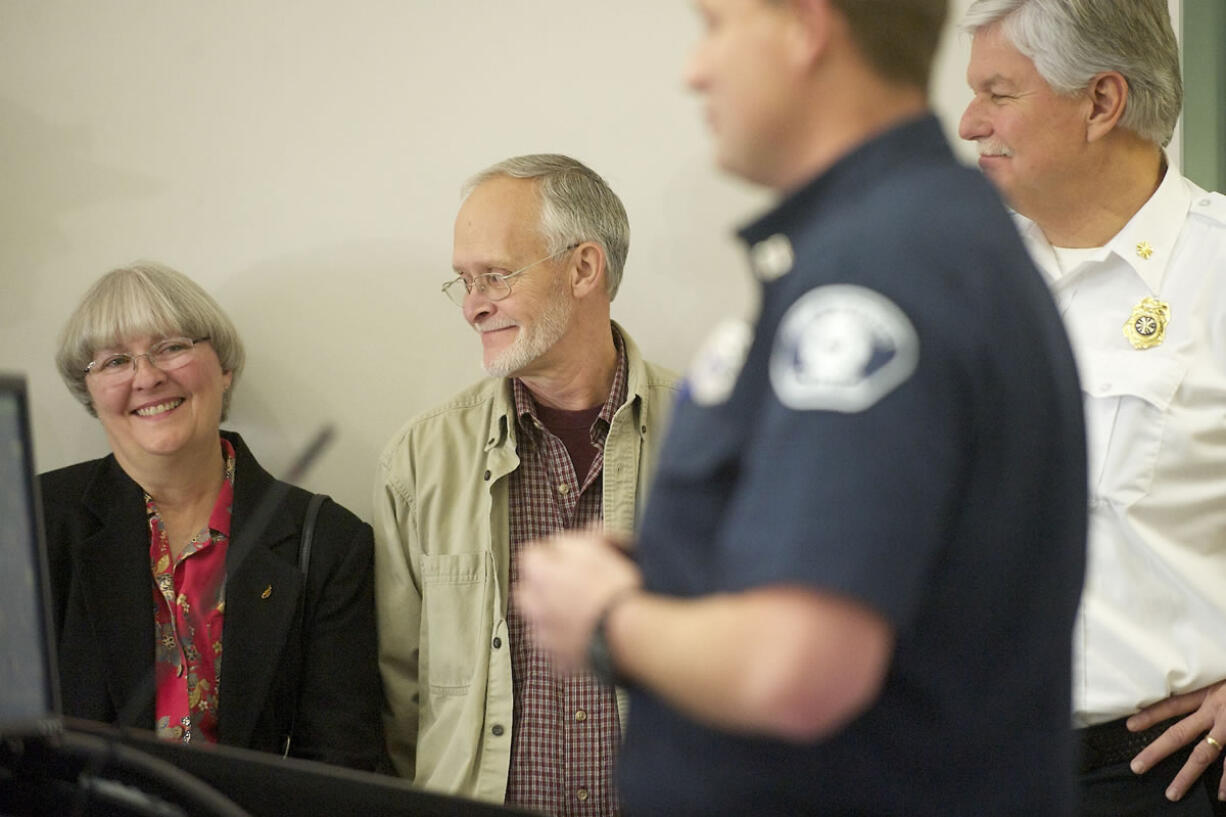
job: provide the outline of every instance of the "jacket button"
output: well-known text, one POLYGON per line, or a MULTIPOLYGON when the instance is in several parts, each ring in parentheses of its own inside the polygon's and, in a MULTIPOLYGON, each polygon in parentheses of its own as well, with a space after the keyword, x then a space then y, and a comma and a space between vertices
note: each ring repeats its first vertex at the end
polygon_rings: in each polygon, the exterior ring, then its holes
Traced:
POLYGON ((500 637, 494 637, 492 641, 492 646, 496 649, 500 648, 502 643, 500 637))
POLYGON ((483 477, 484 480, 488 482, 491 477, 491 471, 489 470, 485 470, 483 477))
POLYGON ((504 735, 504 729, 502 725, 497 724, 492 727, 491 731, 494 736, 498 737, 504 735))

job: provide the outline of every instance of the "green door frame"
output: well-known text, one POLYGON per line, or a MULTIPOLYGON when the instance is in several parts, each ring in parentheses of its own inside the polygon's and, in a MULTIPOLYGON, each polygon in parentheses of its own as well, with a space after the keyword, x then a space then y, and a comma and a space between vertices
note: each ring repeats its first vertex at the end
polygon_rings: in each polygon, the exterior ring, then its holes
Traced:
POLYGON ((1183 174, 1206 189, 1226 192, 1226 2, 1222 0, 1186 0, 1182 5, 1184 95, 1182 150, 1183 174))

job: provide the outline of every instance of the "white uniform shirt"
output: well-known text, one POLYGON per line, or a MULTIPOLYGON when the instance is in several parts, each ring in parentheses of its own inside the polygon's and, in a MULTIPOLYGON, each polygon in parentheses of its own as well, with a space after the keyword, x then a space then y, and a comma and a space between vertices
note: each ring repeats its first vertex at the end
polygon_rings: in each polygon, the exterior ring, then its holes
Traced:
POLYGON ((1018 219, 1033 258, 1049 279, 1076 353, 1086 406, 1090 491, 1089 557, 1086 584, 1074 640, 1074 719, 1081 727, 1126 716, 1149 704, 1226 678, 1226 196, 1207 193, 1171 169, 1151 198, 1104 248, 1078 258, 1077 266, 1063 271, 1056 253, 1033 222, 1018 219), (1142 351, 1134 348, 1122 330, 1131 313, 1148 296, 1169 304, 1169 321, 1162 344, 1142 351))

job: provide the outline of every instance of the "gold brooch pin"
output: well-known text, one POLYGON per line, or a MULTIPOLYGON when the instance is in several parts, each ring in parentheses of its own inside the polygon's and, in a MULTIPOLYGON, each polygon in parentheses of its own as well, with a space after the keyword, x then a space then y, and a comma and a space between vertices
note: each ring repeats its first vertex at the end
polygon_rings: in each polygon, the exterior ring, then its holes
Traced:
POLYGON ((1141 241, 1136 246, 1136 253, 1141 258, 1147 260, 1153 255, 1153 249, 1149 242, 1145 241, 1141 241))
POLYGON ((1123 333, 1135 349, 1142 350, 1151 348, 1163 343, 1166 327, 1170 318, 1170 308, 1168 304, 1151 297, 1146 297, 1133 310, 1123 327, 1123 333))
POLYGON ((272 586, 268 585, 261 594, 261 599, 268 599, 272 594, 272 586))

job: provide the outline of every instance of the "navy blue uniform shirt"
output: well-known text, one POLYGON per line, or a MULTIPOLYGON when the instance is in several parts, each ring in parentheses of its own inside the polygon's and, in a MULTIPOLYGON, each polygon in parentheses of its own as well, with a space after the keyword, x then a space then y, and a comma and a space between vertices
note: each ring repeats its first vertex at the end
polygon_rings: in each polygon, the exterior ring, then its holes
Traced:
MULTIPOLYGON (((628 815, 1056 815, 1072 814, 1074 753, 1070 726, 1071 636, 1085 562, 1086 482, 1082 404, 1072 355, 1054 304, 997 196, 981 175, 956 163, 935 119, 926 115, 863 144, 743 233, 763 289, 756 327, 724 327, 699 355, 673 418, 642 525, 638 554, 649 591, 684 597, 788 583, 856 599, 888 620, 897 638, 884 690, 867 711, 828 739, 808 744, 726 734, 696 724, 644 690, 634 690, 620 773, 628 815)), ((716 648, 722 635, 713 629, 705 638, 716 648)))

